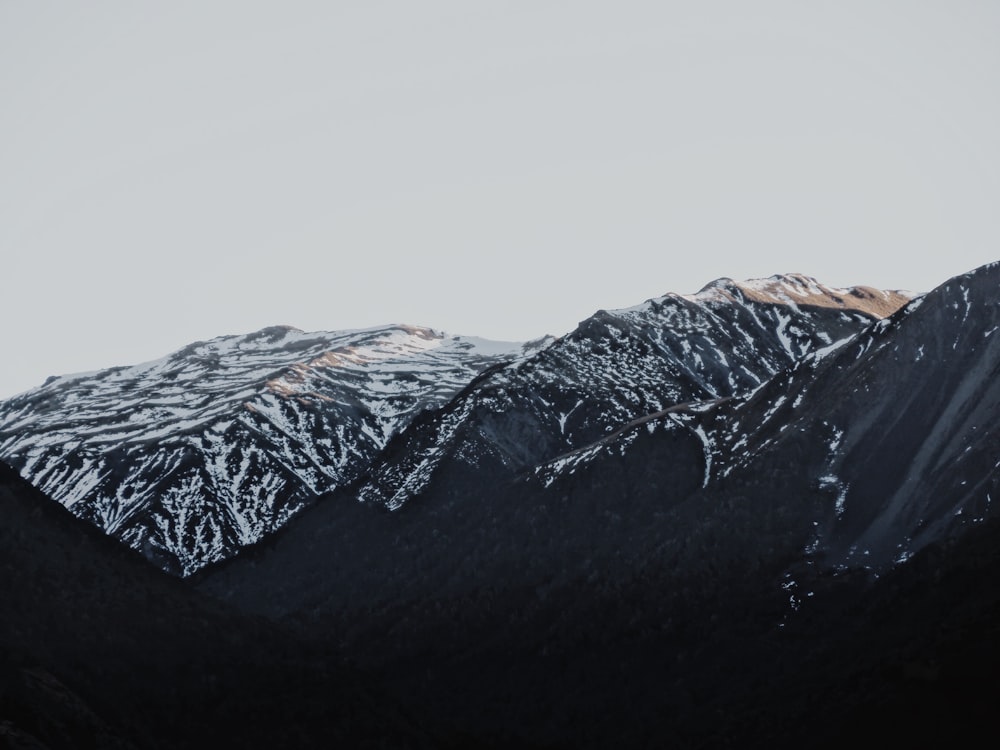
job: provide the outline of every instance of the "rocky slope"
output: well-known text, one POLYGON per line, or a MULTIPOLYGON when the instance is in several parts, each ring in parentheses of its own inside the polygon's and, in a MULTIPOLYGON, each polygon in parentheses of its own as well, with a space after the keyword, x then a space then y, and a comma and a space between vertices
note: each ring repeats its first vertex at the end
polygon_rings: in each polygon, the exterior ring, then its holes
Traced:
POLYGON ((545 487, 579 482, 576 472, 605 473, 608 456, 626 456, 645 433, 666 433, 675 444, 699 445, 700 495, 717 497, 751 492, 762 502, 775 503, 775 494, 787 495, 780 501, 805 507, 815 502, 812 534, 807 549, 825 567, 865 567, 880 571, 906 559, 922 546, 949 538, 997 513, 992 503, 1000 477, 1000 433, 995 426, 1000 418, 1000 341, 995 335, 1000 328, 1000 264, 993 264, 954 278, 853 337, 813 352, 746 396, 685 404, 643 417, 608 438, 537 467, 534 472, 545 487))
MULTIPOLYGON (((1000 619, 1000 600, 981 576, 996 569, 999 430, 1000 263, 957 277, 849 338, 817 348, 748 393, 673 404, 634 420, 585 445, 516 471, 466 451, 445 451, 422 489, 390 513, 382 503, 357 504, 352 487, 324 499, 258 548, 196 577, 199 588, 252 611, 283 618, 338 644, 356 663, 381 676, 425 716, 452 720, 501 745, 600 747, 623 741, 632 746, 837 746, 859 739, 858 724, 890 741, 966 736, 963 727, 987 722, 997 690, 975 691, 965 679, 997 661, 991 633, 1000 619)), ((473 383, 449 406, 414 423, 382 456, 391 459, 410 433, 427 430, 504 370, 473 383)))
POLYGON ((561 340, 543 339, 528 345, 500 343, 403 326, 335 333, 305 333, 285 326, 193 344, 159 361, 58 378, 0 404, 0 456, 60 503, 176 574, 188 575, 208 563, 226 558, 284 525, 293 514, 321 494, 370 476, 357 496, 395 508, 424 487, 442 459, 460 457, 471 471, 516 471, 593 440, 639 416, 678 402, 733 395, 750 389, 810 351, 846 337, 907 301, 907 295, 864 288, 832 289, 804 276, 794 275, 739 283, 723 278, 692 296, 669 295, 626 310, 599 312, 561 340))
POLYGON ((759 467, 772 467, 799 494, 815 493, 826 499, 810 548, 821 565, 885 569, 927 545, 951 538, 996 514, 1000 463, 1000 264, 992 264, 953 278, 853 339, 806 358, 743 402, 726 405, 713 420, 714 473, 723 488, 727 479, 764 486, 759 467))
MULTIPOLYGON (((204 702, 225 708, 216 726, 206 708, 196 715, 214 738, 264 739, 272 723, 341 733, 359 715, 361 736, 370 737, 370 712, 344 698, 343 658, 379 688, 385 705, 402 704, 420 727, 394 719, 393 728, 443 747, 839 747, 874 738, 887 744, 968 744, 993 722, 1000 600, 992 581, 1000 570, 1000 520, 992 501, 999 491, 1000 263, 957 277, 917 300, 866 290, 828 290, 801 276, 714 284, 689 298, 670 295, 629 310, 600 313, 543 350, 486 366, 441 404, 416 414, 357 475, 236 555, 170 583, 224 600, 226 605, 279 621, 295 645, 290 662, 258 656, 275 641, 232 640, 259 627, 209 614, 156 589, 167 609, 195 613, 192 627, 227 632, 205 683, 186 700, 165 691, 181 713, 204 702), (353 706, 331 726, 317 717, 325 704, 353 706), (277 684, 269 712, 254 686, 277 684), (266 670, 241 669, 252 658, 264 658, 266 670), (238 716, 251 717, 243 731, 226 723, 238 716), (289 673, 310 675, 298 689, 289 673)), ((123 637, 158 643, 170 635, 127 628, 99 649, 93 641, 116 621, 104 613, 81 644, 60 640, 56 610, 82 612, 80 602, 59 600, 79 589, 87 598, 137 588, 129 581, 96 584, 64 535, 49 544, 18 510, 0 548, 19 551, 5 585, 15 584, 7 634, 58 666, 91 653, 99 665, 123 637), (34 609, 40 581, 52 608, 34 609), (27 564, 44 572, 14 581, 27 564)), ((30 726, 38 695, 20 666, 0 660, 0 688, 20 701, 18 727, 30 726)), ((166 683, 185 685, 183 650, 167 649, 169 659, 131 644, 113 669, 150 659, 166 683)), ((82 697, 115 698, 85 673, 64 673, 82 697)), ((152 695, 138 677, 122 694, 152 695)))
POLYGON ((239 613, 198 593, 39 493, 9 467, 0 463, 0 696, 0 747, 15 749, 175 750, 181 748, 228 747, 256 748, 338 746, 366 748, 435 746, 370 684, 329 657, 328 651, 305 646, 284 628, 239 613))
POLYGON ((426 409, 442 405, 483 370, 533 351, 532 347, 443 334, 424 328, 396 326, 358 331, 308 334, 285 326, 193 344, 162 359, 140 365, 51 379, 42 386, 0 403, 0 456, 38 487, 70 509, 174 573, 187 574, 209 562, 223 558, 278 527, 314 496, 356 479, 393 434, 426 409))
POLYGON ((590 443, 637 418, 675 404, 731 397, 751 390, 808 353, 851 336, 871 322, 897 310, 911 295, 862 287, 833 289, 800 274, 739 282, 720 278, 693 296, 670 294, 626 310, 601 311, 536 355, 491 372, 436 413, 428 414, 400 435, 369 471, 370 478, 358 491, 360 498, 395 509, 426 488, 441 463, 483 478, 508 475, 590 443))

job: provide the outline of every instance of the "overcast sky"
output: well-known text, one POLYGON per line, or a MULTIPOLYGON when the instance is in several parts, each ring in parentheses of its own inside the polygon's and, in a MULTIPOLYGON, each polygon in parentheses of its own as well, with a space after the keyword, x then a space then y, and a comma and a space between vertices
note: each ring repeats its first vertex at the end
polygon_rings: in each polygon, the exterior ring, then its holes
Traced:
POLYGON ((670 291, 688 293, 723 275, 739 279, 800 271, 833 285, 866 284, 923 291, 1000 255, 1000 4, 992 0, 787 2, 600 2, 385 0, 305 2, 0 0, 0 250, 2 261, 0 398, 42 383, 46 376, 154 359, 192 341, 279 324, 324 331, 402 322, 514 341, 567 332, 596 309, 627 306, 670 291))

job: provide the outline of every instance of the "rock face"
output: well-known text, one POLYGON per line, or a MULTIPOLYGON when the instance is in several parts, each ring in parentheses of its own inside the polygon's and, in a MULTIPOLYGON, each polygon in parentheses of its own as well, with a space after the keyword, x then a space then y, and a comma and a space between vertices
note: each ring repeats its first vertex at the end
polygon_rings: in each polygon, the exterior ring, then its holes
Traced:
POLYGON ((529 586, 591 574, 603 565, 628 569, 630 557, 669 548, 672 538, 663 525, 693 497, 715 489, 708 483, 723 461, 710 418, 725 405, 762 390, 769 380, 812 353, 817 356, 845 342, 909 300, 909 295, 863 289, 829 289, 806 277, 792 276, 738 283, 722 279, 690 297, 668 295, 628 310, 601 312, 533 356, 483 374, 442 408, 424 413, 391 441, 356 484, 310 510, 306 518, 267 543, 267 550, 207 575, 206 585, 262 612, 279 615, 295 612, 306 603, 319 610, 383 601, 449 592, 460 596, 529 566, 529 586), (379 507, 396 513, 372 513, 379 507))
MULTIPOLYGON (((875 725, 886 739, 934 737, 934 719, 909 721, 916 714, 986 722, 996 690, 981 693, 969 687, 997 659, 992 632, 1000 620, 997 591, 982 579, 997 569, 1000 478, 1000 263, 959 276, 845 339, 819 342, 747 392, 702 391, 607 430, 602 423, 579 444, 560 443, 562 415, 545 433, 544 409, 519 410, 545 377, 514 389, 514 376, 561 352, 572 334, 530 360, 483 375, 443 408, 424 415, 394 439, 357 485, 325 498, 256 549, 196 576, 198 587, 250 611, 291 620, 337 642, 358 664, 390 677, 421 715, 450 717, 486 738, 507 731, 523 744, 603 747, 625 739, 630 746, 797 746, 805 742, 834 747, 858 739, 851 727, 875 725), (424 446, 427 471, 416 481, 391 482, 390 466, 416 466, 410 446, 424 446), (526 424, 525 440, 544 432, 524 454, 501 449, 519 443, 508 430, 526 424), (358 491, 371 493, 368 503, 355 503, 358 491)), ((679 387, 664 377, 663 391, 679 387)))
POLYGON ((442 405, 484 369, 520 357, 532 347, 442 334, 426 328, 398 326, 359 331, 309 334, 284 326, 193 344, 159 361, 58 378, 0 404, 0 456, 57 501, 176 574, 188 574, 209 562, 225 558, 283 524, 295 512, 318 495, 355 479, 394 433, 426 409, 442 405))
POLYGON ((607 482, 610 457, 618 455, 631 472, 640 468, 630 457, 647 436, 661 434, 669 448, 659 460, 659 476, 686 475, 696 502, 724 503, 736 496, 763 508, 780 509, 810 522, 802 553, 822 568, 864 568, 882 571, 931 543, 939 543, 994 515, 1000 464, 1000 339, 1000 264, 993 264, 953 279, 853 337, 809 354, 748 395, 674 407, 642 418, 607 439, 537 467, 533 474, 547 489, 607 482), (692 462, 670 461, 669 455, 687 446, 700 457, 692 462))
POLYGON ((305 333, 285 326, 193 344, 157 362, 59 378, 0 404, 0 457, 65 506, 175 574, 188 575, 207 564, 227 558, 279 528, 313 498, 368 476, 356 495, 394 510, 425 487, 441 462, 485 475, 517 472, 602 437, 635 418, 676 403, 732 396, 749 390, 809 352, 850 335, 907 301, 907 295, 864 288, 832 289, 804 276, 792 275, 739 283, 723 278, 692 296, 667 295, 627 310, 599 312, 560 340, 543 339, 528 345, 499 343, 404 326, 335 333, 305 333))
POLYGON ((908 295, 865 288, 833 289, 800 274, 739 282, 721 278, 691 297, 671 294, 628 309, 599 312, 534 356, 489 373, 439 411, 413 424, 372 467, 369 480, 358 490, 361 499, 395 509, 426 488, 442 464, 480 477, 507 476, 598 440, 635 419, 677 404, 726 398, 749 392, 805 355, 850 336, 910 300, 908 295))
POLYGON ((713 449, 719 457, 713 471, 722 490, 730 477, 761 492, 775 479, 800 497, 824 497, 809 550, 821 566, 864 567, 883 570, 929 544, 952 538, 996 513, 992 500, 998 496, 1000 457, 1000 265, 992 264, 951 280, 840 346, 806 357, 749 398, 721 409, 713 418, 713 449), (760 471, 774 472, 769 480, 760 471))
MULTIPOLYGON (((466 593, 495 578, 524 575, 526 587, 658 562, 679 571, 765 564, 783 569, 885 571, 927 545, 941 542, 992 516, 1000 478, 1000 410, 999 266, 991 265, 954 279, 849 337, 819 347, 802 345, 803 356, 747 393, 720 392, 726 378, 702 379, 667 377, 618 377, 619 390, 608 380, 590 403, 592 416, 573 431, 562 429, 579 397, 572 389, 584 376, 557 380, 544 363, 588 348, 580 331, 593 331, 593 320, 534 357, 483 376, 441 409, 424 415, 393 440, 357 485, 309 510, 308 523, 292 524, 263 550, 208 575, 206 584, 273 615, 294 612, 306 601, 320 610, 397 597, 466 593), (614 420, 617 394, 644 392, 647 405, 668 393, 684 401, 638 416, 595 440, 614 420), (346 501, 358 494, 399 513, 367 513, 346 501), (567 451, 568 444, 588 426, 590 442, 567 451)), ((759 357, 724 355, 744 373, 773 366, 768 351, 793 357, 786 347, 761 345, 759 357)), ((620 352, 639 348, 633 337, 604 334, 599 342, 622 341, 620 352)), ((715 372, 719 362, 701 354, 702 372, 715 372)), ((591 384, 601 370, 580 357, 591 384)), ((719 324, 739 340, 745 340, 736 328, 719 324)), ((789 313, 781 308, 771 311, 780 322, 789 313)), ((635 314, 599 314, 603 321, 635 314)), ((674 373, 665 355, 661 373, 674 373)), ((854 319, 838 311, 835 320, 854 319)))

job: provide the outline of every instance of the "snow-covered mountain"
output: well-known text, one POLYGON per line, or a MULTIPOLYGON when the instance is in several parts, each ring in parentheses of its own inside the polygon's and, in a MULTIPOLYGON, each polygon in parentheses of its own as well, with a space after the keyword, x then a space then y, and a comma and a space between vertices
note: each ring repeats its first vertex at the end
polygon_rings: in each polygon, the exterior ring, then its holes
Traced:
MULTIPOLYGON (((922 297, 867 289, 830 289, 801 276, 712 284, 693 296, 668 295, 625 310, 600 312, 560 339, 525 348, 388 329, 325 335, 278 331, 196 346, 123 379, 119 371, 54 381, 0 406, 3 440, 18 444, 49 487, 80 486, 97 460, 127 501, 131 485, 147 488, 134 518, 173 518, 158 497, 191 498, 195 516, 206 513, 206 495, 134 482, 128 462, 140 456, 149 473, 174 465, 254 500, 255 485, 288 476, 287 487, 309 487, 302 509, 249 546, 225 543, 218 558, 173 585, 281 623, 285 632, 322 646, 317 680, 273 694, 277 722, 326 703, 344 662, 379 681, 432 746, 687 747, 843 747, 878 734, 887 744, 968 743, 994 720, 997 693, 986 688, 997 667, 1000 505, 1000 262, 952 279, 922 297), (124 400, 123 381, 170 388, 171 375, 196 396, 174 403, 177 430, 146 423, 121 442, 144 399, 124 400), (314 499, 313 457, 327 458, 329 491, 314 499), (341 426, 363 446, 355 452, 324 442, 341 426), (208 369, 196 353, 214 345, 227 365, 208 369), (433 354, 452 379, 442 392, 426 358, 433 354), (244 456, 253 456, 255 477, 240 480, 244 456), (230 457, 212 464, 210 447, 230 457)), ((81 568, 89 545, 69 546, 29 511, 37 496, 2 480, 19 499, 3 545, 12 575, 33 569, 54 603, 39 608, 32 579, 17 580, 12 643, 73 653, 74 643, 31 625, 62 606, 61 583, 71 570, 75 601, 101 600, 116 578, 81 568)), ((81 659, 100 678, 120 646, 85 612, 81 659)), ((256 667, 196 682, 234 717, 232 694, 256 667)), ((149 553, 161 527, 138 522, 130 542, 149 553)), ((312 747, 327 725, 305 723, 301 738, 312 747)), ((185 692, 167 679, 161 693, 168 706, 185 692)), ((199 528, 173 523, 190 550, 199 528)), ((92 496, 83 491, 70 507, 80 514, 92 496)), ((186 664, 183 639, 173 652, 186 664)), ((252 647, 230 659, 255 658, 252 647)))
POLYGON ((734 495, 770 508, 782 505, 807 526, 803 546, 806 558, 820 570, 858 568, 884 571, 929 545, 962 535, 963 531, 999 514, 992 501, 1000 495, 1000 302, 1000 262, 954 278, 852 337, 811 352, 758 388, 738 398, 686 404, 646 415, 606 439, 537 466, 533 473, 551 490, 588 481, 573 474, 608 477, 610 465, 643 453, 632 446, 654 434, 679 454, 687 444, 695 458, 688 466, 663 467, 660 478, 698 471, 701 489, 690 491, 690 496, 720 502, 734 495))
MULTIPOLYGON (((561 417, 579 396, 559 394, 560 381, 544 396, 555 415, 545 423, 535 390, 548 381, 531 377, 539 363, 574 349, 585 364, 600 346, 583 343, 593 321, 530 358, 484 375, 444 407, 421 416, 391 442, 359 483, 314 505, 262 548, 203 573, 202 588, 263 615, 332 617, 347 624, 341 632, 348 650, 363 651, 372 633, 405 621, 407 632, 446 627, 446 620, 505 595, 517 602, 519 622, 535 622, 532 638, 555 638, 550 631, 591 616, 572 601, 577 594, 589 602, 602 590, 615 607, 627 590, 641 602, 634 621, 656 633, 692 600, 725 611, 742 587, 800 606, 809 592, 828 585, 842 570, 882 575, 934 545, 944 545, 989 522, 1000 523, 1000 348, 1000 262, 956 278, 879 320, 819 305, 808 313, 859 327, 857 334, 818 345, 754 388, 731 394, 662 377, 661 388, 685 400, 634 417, 585 444, 558 453, 561 417), (547 428, 549 432, 515 463, 503 449, 547 428), (385 615, 375 626, 365 619, 375 611, 385 615), (374 502, 353 503, 361 491, 374 502)), ((764 322, 764 312, 744 299, 712 295, 704 302, 715 320, 727 314, 764 322)), ((757 361, 765 372, 769 352, 790 354, 779 336, 757 332, 757 361)), ((632 389, 621 369, 608 372, 607 398, 632 389)), ((629 336, 608 334, 596 340, 621 342, 619 352, 638 348, 629 336)), ((752 351, 741 361, 730 350, 727 361, 753 373, 752 351)), ((775 322, 784 321, 795 311, 771 302, 775 322)), ((596 315, 602 321, 635 315, 635 311, 596 315)), ((729 321, 718 327, 746 341, 729 321)), ((690 300, 668 298, 677 307, 690 300)), ((657 383, 652 363, 648 383, 657 383)))
POLYGON ((1000 511, 992 502, 1000 495, 1000 304, 1000 263, 994 263, 951 279, 850 340, 805 358, 745 401, 728 405, 714 419, 715 475, 749 481, 761 465, 778 465, 795 457, 802 462, 788 481, 798 479, 802 494, 813 490, 823 499, 824 513, 808 546, 821 566, 887 568, 929 545, 958 536, 1000 511))
POLYGON ((425 487, 441 460, 486 477, 489 467, 515 472, 594 441, 638 417, 683 402, 723 398, 749 391, 809 352, 843 339, 908 301, 908 294, 867 288, 833 289, 805 276, 791 275, 741 282, 721 278, 693 296, 668 295, 625 310, 599 311, 566 336, 525 345, 443 335, 429 329, 401 326, 334 333, 306 333, 283 326, 196 343, 155 362, 51 379, 44 385, 0 404, 0 456, 57 501, 173 572, 186 575, 263 538, 315 497, 366 477, 357 497, 396 508, 425 487))
POLYGON ((192 344, 158 361, 50 379, 44 385, 0 403, 0 455, 34 484, 67 507, 173 572, 185 574, 230 554, 276 528, 317 495, 356 479, 392 435, 424 410, 442 405, 485 369, 517 359, 549 343, 545 340, 526 345, 447 335, 425 328, 395 326, 333 333, 307 333, 285 326, 192 344))
POLYGON ((373 465, 369 480, 359 488, 359 497, 395 509, 427 487, 440 464, 447 464, 450 472, 463 471, 479 477, 516 473, 604 437, 639 417, 682 403, 722 399, 749 392, 811 352, 839 343, 911 300, 912 293, 858 287, 846 289, 826 287, 810 277, 794 274, 747 281, 717 280, 694 295, 669 294, 628 309, 599 312, 537 354, 492 371, 442 409, 415 421, 373 465))
POLYGON ((401 326, 334 333, 306 333, 282 326, 193 344, 165 358, 144 364, 58 378, 0 404, 0 455, 41 490, 170 571, 184 575, 229 556, 284 525, 293 514, 319 495, 362 480, 356 497, 394 509, 426 487, 440 462, 482 477, 519 471, 591 442, 641 416, 683 402, 723 398, 749 391, 808 353, 841 340, 908 301, 910 295, 867 288, 834 289, 799 274, 742 282, 720 279, 692 296, 670 294, 624 310, 600 311, 560 340, 542 339, 526 345, 444 335, 428 329, 401 326))

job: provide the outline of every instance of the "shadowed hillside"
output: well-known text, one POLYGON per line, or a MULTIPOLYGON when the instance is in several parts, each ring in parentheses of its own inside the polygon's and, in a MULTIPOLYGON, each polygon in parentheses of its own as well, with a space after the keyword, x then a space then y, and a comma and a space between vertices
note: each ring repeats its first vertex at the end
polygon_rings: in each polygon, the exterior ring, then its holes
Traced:
POLYGON ((80 748, 271 747, 313 747, 342 742, 351 746, 398 747, 419 743, 420 734, 399 718, 399 714, 364 687, 359 678, 328 656, 305 648, 285 631, 266 622, 241 615, 197 593, 30 487, 11 468, 0 464, 0 602, 0 734, 10 747, 80 748))

